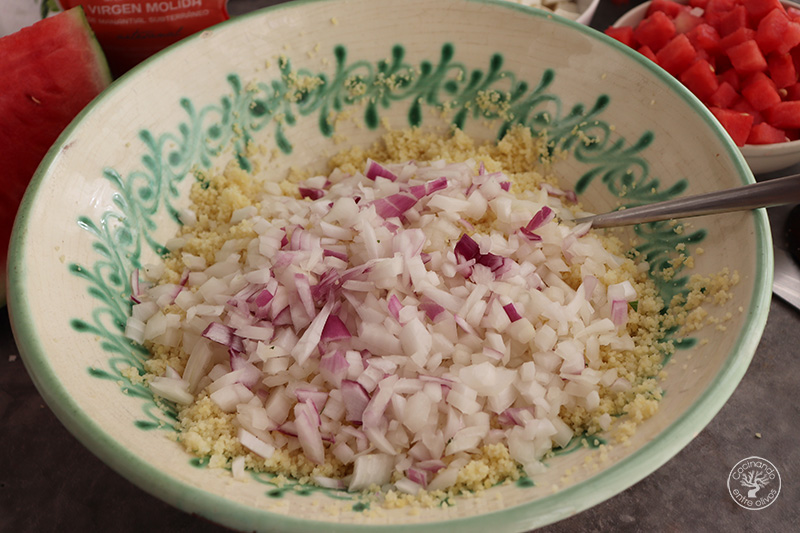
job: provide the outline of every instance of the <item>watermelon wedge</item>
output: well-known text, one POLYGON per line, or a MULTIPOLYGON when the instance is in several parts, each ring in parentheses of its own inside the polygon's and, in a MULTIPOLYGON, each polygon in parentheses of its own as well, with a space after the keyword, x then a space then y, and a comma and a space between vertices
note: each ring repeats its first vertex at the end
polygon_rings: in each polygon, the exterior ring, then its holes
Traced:
POLYGON ((82 8, 77 7, 41 21, 0 39, 0 153, 0 307, 5 301, 5 284, 8 247, 12 225, 19 204, 27 185, 47 151, 70 122, 85 106, 111 82, 111 75, 103 53, 86 20, 82 8))

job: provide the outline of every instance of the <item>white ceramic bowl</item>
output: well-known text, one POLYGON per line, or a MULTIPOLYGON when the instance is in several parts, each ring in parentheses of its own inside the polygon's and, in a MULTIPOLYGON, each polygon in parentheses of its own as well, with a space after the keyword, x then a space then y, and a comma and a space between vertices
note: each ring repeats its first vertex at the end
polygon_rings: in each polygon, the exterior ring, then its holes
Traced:
POLYGON ((126 367, 141 369, 145 352, 121 334, 129 308, 129 274, 135 266, 157 261, 163 244, 178 229, 174 213, 187 205, 193 167, 219 166, 232 157, 259 164, 271 179, 281 179, 290 166, 322 166, 329 154, 351 145, 369 145, 383 132, 383 126, 433 128, 458 120, 470 136, 494 140, 505 125, 500 118, 469 113, 481 91, 510 98, 515 121, 539 131, 544 128, 570 155, 557 169, 590 209, 603 212, 616 206, 738 186, 754 181, 742 156, 707 110, 670 76, 619 43, 587 27, 538 11, 499 1, 428 0, 323 0, 288 3, 232 20, 197 35, 144 63, 116 82, 67 129, 45 159, 23 201, 12 238, 9 307, 16 340, 28 370, 51 409, 89 449, 133 483, 181 509, 241 530, 410 531, 523 531, 570 516, 624 490, 658 468, 695 437, 727 400, 746 370, 765 324, 771 292, 772 259, 767 220, 763 210, 696 219, 679 234, 667 223, 639 227, 639 249, 658 265, 682 248, 695 256, 695 266, 678 268, 672 281, 658 285, 667 299, 691 273, 715 273, 725 266, 738 271, 742 280, 721 312, 731 311, 724 331, 708 327, 676 352, 662 385, 667 392, 657 413, 639 426, 627 445, 612 446, 593 470, 585 465, 598 451, 579 444, 549 460, 547 471, 531 480, 494 487, 469 499, 455 498, 448 507, 370 511, 354 495, 294 483, 278 486, 267 475, 255 475, 247 482, 234 481, 227 470, 206 468, 169 438, 176 412, 168 405, 154 402, 149 388, 130 381, 126 367), (287 78, 299 74, 327 80, 299 101, 287 97, 287 78), (388 72, 405 72, 411 82, 390 89, 374 82, 388 72), (352 95, 342 84, 356 73, 367 82, 364 95, 352 95), (574 142, 575 131, 594 139, 593 143, 574 142), (245 147, 250 141, 266 150, 249 152, 245 147), (444 115, 440 105, 454 104, 444 115))
MULTIPOLYGON (((599 3, 599 0, 574 0, 578 15, 574 20, 581 24, 589 26, 599 3)), ((538 3, 541 4, 541 1, 537 2, 536 0, 507 0, 507 1, 527 6, 534 6, 538 3)))
POLYGON ((577 0, 578 8, 581 13, 576 21, 580 23, 588 26, 591 22, 600 0, 577 0))
MULTIPOLYGON (((744 145, 740 149, 753 173, 757 175, 781 170, 800 163, 800 140, 766 145, 744 145)), ((635 26, 644 19, 651 2, 645 2, 628 11, 613 24, 614 27, 635 26)), ((800 5, 792 2, 781 2, 788 6, 800 7, 800 5)), ((687 4, 689 0, 675 0, 681 3, 687 4)))

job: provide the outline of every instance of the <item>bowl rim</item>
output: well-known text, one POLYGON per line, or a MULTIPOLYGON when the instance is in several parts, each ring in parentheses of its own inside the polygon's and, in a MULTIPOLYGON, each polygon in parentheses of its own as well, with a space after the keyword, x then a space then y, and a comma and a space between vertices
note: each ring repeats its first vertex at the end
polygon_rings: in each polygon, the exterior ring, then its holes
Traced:
MULTIPOLYGON (((146 492, 181 510, 230 527, 253 530, 267 526, 282 531, 304 531, 316 525, 338 532, 381 530, 392 531, 437 531, 457 527, 459 531, 484 533, 488 527, 497 530, 524 530, 552 523, 583 511, 622 492, 654 471, 678 453, 709 423, 730 397, 748 368, 766 324, 771 296, 773 261, 770 232, 765 209, 758 209, 752 213, 756 242, 756 271, 751 287, 753 297, 745 313, 749 318, 740 332, 732 351, 709 386, 681 418, 662 430, 657 437, 607 469, 575 485, 533 501, 479 515, 419 523, 382 525, 327 522, 300 518, 242 504, 179 480, 157 469, 127 449, 80 408, 47 362, 45 351, 37 334, 37 322, 25 299, 26 271, 22 262, 23 250, 30 245, 27 225, 39 192, 47 182, 48 172, 69 136, 111 94, 121 90, 138 78, 137 74, 176 48, 188 46, 204 32, 198 33, 156 54, 124 75, 90 103, 65 130, 44 158, 23 198, 12 233, 8 274, 8 307, 13 332, 24 364, 35 385, 50 408, 69 431, 104 463, 146 492)), ((695 108, 726 143, 727 152, 746 184, 755 181, 742 156, 700 101, 671 76, 644 57, 615 40, 587 26, 540 10, 499 0, 464 0, 469 2, 505 8, 565 25, 629 56, 674 90, 691 106, 695 108)), ((337 0, 300 0, 268 7, 224 21, 216 27, 287 9, 307 8, 309 4, 337 0)))

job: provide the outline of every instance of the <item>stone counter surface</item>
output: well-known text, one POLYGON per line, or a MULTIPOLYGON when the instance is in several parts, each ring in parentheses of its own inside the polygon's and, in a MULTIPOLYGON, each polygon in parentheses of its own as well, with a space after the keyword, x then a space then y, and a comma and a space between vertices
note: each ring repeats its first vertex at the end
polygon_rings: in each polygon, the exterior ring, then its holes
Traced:
MULTIPOLYGON (((800 523, 800 404, 797 393, 800 383, 800 311, 774 297, 764 335, 748 371, 736 391, 713 421, 687 446, 660 469, 617 496, 575 516, 539 530, 548 533, 577 532, 704 532, 727 531, 770 532, 797 531, 800 523), (753 455, 772 461, 781 475, 782 487, 776 502, 764 510, 752 511, 739 507, 728 494, 727 477, 735 463, 753 455)), ((118 533, 152 531, 207 533, 222 532, 224 528, 178 510, 145 493, 98 460, 67 431, 46 406, 23 366, 13 338, 6 308, 0 309, 0 532, 34 532, 113 531, 118 533)), ((629 6, 616 6, 609 0, 602 0, 592 26, 605 28, 629 6)), ((232 16, 277 2, 266 0, 232 0, 229 8, 232 16)))

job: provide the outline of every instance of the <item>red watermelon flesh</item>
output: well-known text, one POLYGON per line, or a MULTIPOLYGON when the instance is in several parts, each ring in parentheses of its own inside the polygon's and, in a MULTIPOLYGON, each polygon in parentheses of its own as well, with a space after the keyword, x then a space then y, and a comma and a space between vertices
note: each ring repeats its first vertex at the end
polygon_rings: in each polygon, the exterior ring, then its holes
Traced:
POLYGON ((85 18, 82 8, 77 7, 36 23, 13 34, 0 38, 0 151, 0 306, 5 300, 5 277, 9 239, 16 211, 27 185, 47 151, 70 122, 85 106, 111 82, 111 76, 104 55, 85 18))

